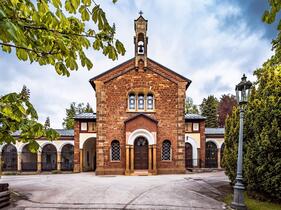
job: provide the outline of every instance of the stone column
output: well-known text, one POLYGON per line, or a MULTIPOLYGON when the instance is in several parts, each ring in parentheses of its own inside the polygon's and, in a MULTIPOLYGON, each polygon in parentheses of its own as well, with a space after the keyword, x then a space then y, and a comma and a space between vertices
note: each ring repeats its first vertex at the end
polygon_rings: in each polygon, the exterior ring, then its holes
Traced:
POLYGON ((20 152, 18 152, 17 159, 17 171, 21 172, 20 171, 22 170, 21 159, 22 159, 21 156, 22 153, 20 152))
POLYGON ((148 172, 151 172, 152 170, 152 145, 149 145, 148 152, 149 165, 148 166, 148 172))
POLYGON ((57 170, 60 171, 61 171, 61 152, 57 152, 57 170))
POLYGON ((134 146, 131 146, 131 173, 135 172, 134 171, 134 146))
POLYGON ((156 144, 154 144, 153 147, 153 173, 156 174, 157 174, 157 169, 156 166, 157 168, 156 163, 157 165, 156 158, 156 144))
POLYGON ((218 157, 217 163, 219 170, 221 167, 221 148, 218 148, 217 151, 217 159, 218 157))
POLYGON ((130 173, 130 146, 128 145, 126 145, 126 166, 125 175, 129 175, 130 173))
POLYGON ((39 174, 42 170, 42 154, 39 150, 37 153, 37 171, 39 174))
POLYGON ((80 172, 83 172, 83 149, 80 149, 80 172))

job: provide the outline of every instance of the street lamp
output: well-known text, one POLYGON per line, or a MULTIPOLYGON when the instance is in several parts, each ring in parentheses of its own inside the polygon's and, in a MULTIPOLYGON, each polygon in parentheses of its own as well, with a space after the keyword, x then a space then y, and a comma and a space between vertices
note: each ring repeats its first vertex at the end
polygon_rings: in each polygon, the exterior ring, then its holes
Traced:
POLYGON ((250 89, 252 85, 251 81, 246 81, 247 78, 244 73, 240 83, 235 87, 237 101, 239 105, 240 111, 240 123, 239 134, 238 153, 237 168, 237 172, 234 189, 234 194, 233 201, 231 205, 231 207, 238 210, 242 210, 246 209, 246 206, 244 202, 243 192, 245 188, 244 189, 242 172, 243 166, 242 168, 243 160, 243 126, 244 110, 244 106, 247 104, 250 93, 250 89))

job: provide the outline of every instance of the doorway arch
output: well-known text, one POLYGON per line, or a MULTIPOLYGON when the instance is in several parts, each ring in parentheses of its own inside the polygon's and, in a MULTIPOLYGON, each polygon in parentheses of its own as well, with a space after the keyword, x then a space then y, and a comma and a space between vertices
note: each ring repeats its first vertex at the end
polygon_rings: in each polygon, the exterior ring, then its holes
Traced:
POLYGON ((61 170, 64 171, 71 171, 73 170, 74 160, 74 146, 71 144, 66 144, 62 147, 61 152, 61 170))
POLYGON ((134 142, 134 168, 137 170, 148 170, 148 140, 144 137, 140 136, 136 138, 134 142))
POLYGON ((17 150, 15 146, 11 144, 8 144, 3 147, 2 154, 3 163, 2 168, 3 171, 17 171, 17 150))
POLYGON ((217 146, 214 142, 210 141, 209 141, 207 142, 206 143, 206 155, 205 166, 208 168, 216 168, 218 167, 218 163, 217 146))
POLYGON ((34 153, 29 150, 29 144, 28 144, 24 145, 24 146, 22 150, 22 163, 21 161, 22 167, 22 171, 36 171, 37 169, 37 154, 36 152, 34 153))
POLYGON ((187 142, 185 144, 185 167, 188 168, 193 168, 193 149, 191 144, 187 142))
POLYGON ((42 152, 42 171, 49 171, 56 170, 57 168, 57 150, 55 146, 51 144, 47 144, 43 147, 42 152))
POLYGON ((82 152, 83 156, 82 161, 82 171, 86 172, 87 171, 95 171, 96 169, 96 138, 89 138, 84 142, 82 152))

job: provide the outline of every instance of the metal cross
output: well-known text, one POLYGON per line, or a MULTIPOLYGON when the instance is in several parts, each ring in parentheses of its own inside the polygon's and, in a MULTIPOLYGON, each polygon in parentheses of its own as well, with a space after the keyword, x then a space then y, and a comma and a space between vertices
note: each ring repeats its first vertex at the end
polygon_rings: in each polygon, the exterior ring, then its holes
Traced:
POLYGON ((139 14, 142 16, 143 13, 141 9, 139 12, 139 14))

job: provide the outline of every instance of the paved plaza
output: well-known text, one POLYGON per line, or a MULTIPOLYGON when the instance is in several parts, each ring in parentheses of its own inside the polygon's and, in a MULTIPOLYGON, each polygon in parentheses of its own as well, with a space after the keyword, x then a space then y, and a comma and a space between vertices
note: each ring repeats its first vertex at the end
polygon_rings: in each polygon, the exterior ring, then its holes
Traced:
POLYGON ((225 204, 219 200, 224 196, 220 188, 228 185, 228 179, 223 172, 214 172, 210 173, 189 174, 181 175, 136 176, 95 176, 94 173, 36 175, 4 176, 1 178, 1 182, 8 182, 13 193, 13 204, 7 209, 37 209, 41 208, 48 209, 185 209, 189 210, 212 209, 225 209, 225 204))

